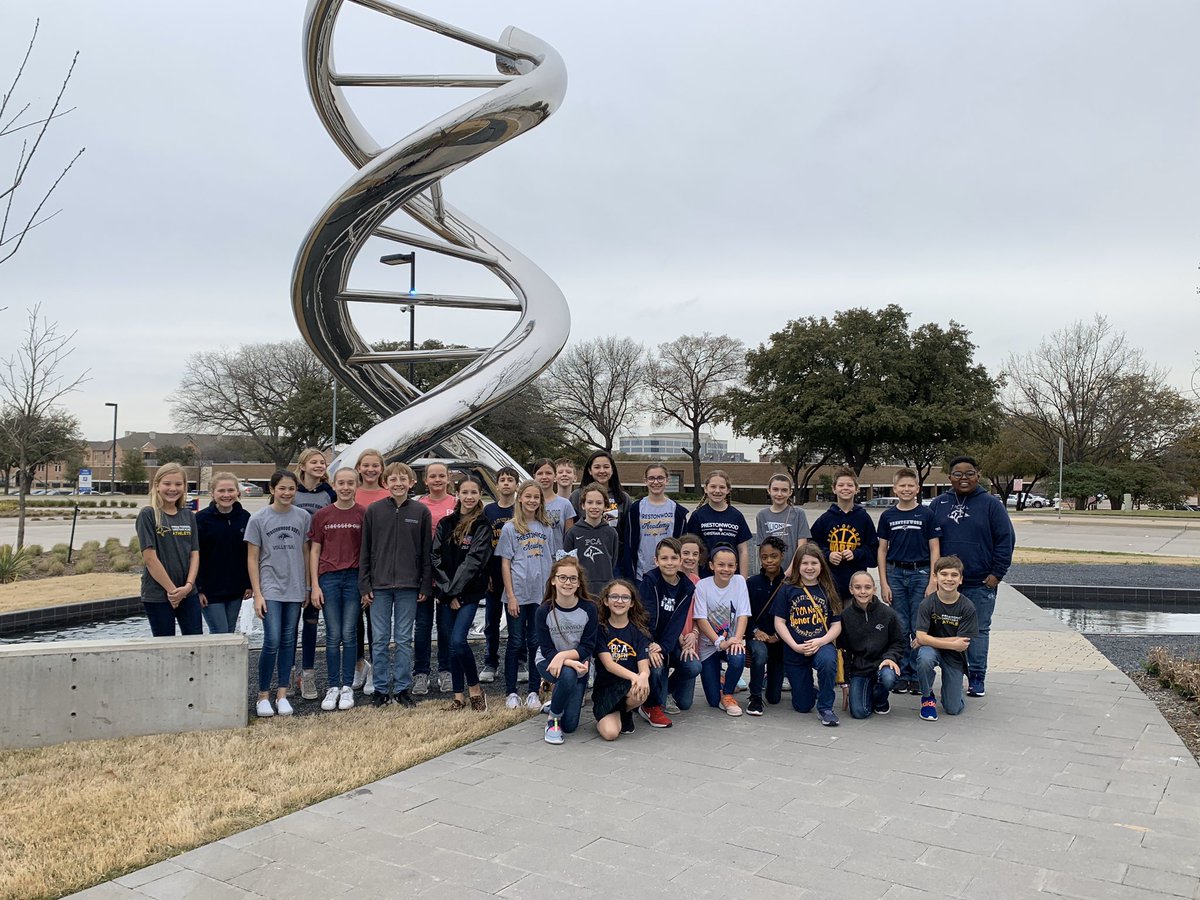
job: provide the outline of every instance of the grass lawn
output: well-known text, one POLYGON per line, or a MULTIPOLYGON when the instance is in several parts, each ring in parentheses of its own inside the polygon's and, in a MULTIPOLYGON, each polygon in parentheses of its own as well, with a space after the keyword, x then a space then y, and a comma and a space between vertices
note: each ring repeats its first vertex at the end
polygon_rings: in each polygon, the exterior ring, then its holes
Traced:
POLYGON ((492 699, 487 713, 442 712, 443 701, 425 701, 416 710, 357 708, 343 712, 255 721, 248 728, 86 742, 0 753, 0 898, 56 897, 135 870, 413 766, 530 717, 529 710, 508 710, 492 699))
MULTIPOLYGON (((1200 513, 1183 510, 1168 510, 1136 509, 1134 510, 1063 510, 1061 515, 1079 518, 1098 517, 1169 518, 1190 519, 1200 526, 1200 513)), ((1051 508, 1046 508, 1042 510, 1025 510, 1024 513, 1034 513, 1046 516, 1057 515, 1058 511, 1051 508)))
POLYGON ((88 601, 137 596, 140 590, 140 576, 135 574, 107 573, 94 573, 86 575, 73 575, 21 580, 6 584, 0 584, 0 613, 88 601))
POLYGON ((1200 566, 1200 558, 1192 557, 1168 556, 1108 551, 1090 551, 1027 547, 1018 546, 1014 552, 1013 562, 1019 564, 1057 563, 1064 564, 1096 564, 1107 565, 1120 564, 1143 565, 1169 565, 1200 566))

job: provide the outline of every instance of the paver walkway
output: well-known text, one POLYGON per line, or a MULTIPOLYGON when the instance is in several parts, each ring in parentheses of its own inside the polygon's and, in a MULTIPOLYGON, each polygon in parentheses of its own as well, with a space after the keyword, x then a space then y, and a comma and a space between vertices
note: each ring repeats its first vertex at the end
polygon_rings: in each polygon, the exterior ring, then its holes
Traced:
POLYGON ((560 748, 543 744, 540 717, 392 777, 76 895, 91 898, 313 898, 346 896, 478 898, 683 897, 1015 898, 1057 896, 1092 898, 1200 897, 1200 769, 1151 702, 1087 642, 1005 586, 994 625, 987 698, 969 701, 965 715, 920 722, 915 697, 894 698, 892 715, 829 729, 781 704, 762 718, 732 718, 700 706, 678 717, 672 730, 639 729, 611 745, 595 737, 589 721, 560 748))

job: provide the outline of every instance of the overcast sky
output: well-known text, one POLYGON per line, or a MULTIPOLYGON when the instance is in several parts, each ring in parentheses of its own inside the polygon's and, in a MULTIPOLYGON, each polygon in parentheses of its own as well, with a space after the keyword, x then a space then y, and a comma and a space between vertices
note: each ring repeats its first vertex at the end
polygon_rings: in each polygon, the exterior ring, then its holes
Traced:
MULTIPOLYGON (((559 283, 571 304, 574 339, 619 332, 652 344, 689 332, 725 332, 756 346, 791 318, 899 302, 919 323, 955 319, 973 332, 978 359, 996 372, 1010 352, 1025 352, 1044 334, 1100 311, 1184 386, 1190 378, 1199 330, 1200 63, 1195 52, 1200 4, 1181 2, 838 3, 786 2, 610 2, 597 6, 549 0, 460 0, 416 7, 489 37, 514 23, 559 50, 570 73, 565 105, 542 126, 446 180, 446 199, 526 253, 559 283)), ((31 173, 36 189, 81 145, 88 149, 54 199, 63 214, 31 235, 17 257, 0 267, 0 355, 12 352, 25 306, 35 303, 78 335, 75 360, 92 378, 71 402, 89 439, 111 433, 110 400, 121 403, 121 430, 171 430, 171 394, 190 351, 298 336, 288 297, 295 252, 313 219, 352 171, 310 108, 300 61, 304 2, 211 0, 205 3, 59 1, 3 5, 0 15, 0 77, 7 85, 40 7, 41 35, 18 97, 46 106, 76 48, 81 59, 67 98, 77 109, 54 126, 31 173)), ((352 7, 337 37, 337 63, 346 72, 494 72, 488 55, 352 7)), ((470 96, 461 90, 362 89, 355 95, 380 143, 392 143, 470 96)), ((503 314, 420 311, 417 336, 481 345, 493 339, 503 314)), ((426 254, 420 259, 418 289, 494 293, 497 287, 426 254)), ((369 337, 407 338, 407 319, 377 310, 363 325, 369 337)), ((407 275, 367 268, 351 283, 388 288, 407 275)), ((0 140, 0 172, 13 165, 14 138, 0 140)))

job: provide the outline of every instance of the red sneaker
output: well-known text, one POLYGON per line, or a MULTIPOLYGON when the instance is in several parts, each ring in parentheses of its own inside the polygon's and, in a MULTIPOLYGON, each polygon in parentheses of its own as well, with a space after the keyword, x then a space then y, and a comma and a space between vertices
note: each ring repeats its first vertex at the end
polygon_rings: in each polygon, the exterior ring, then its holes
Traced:
POLYGON ((665 713, 661 706, 650 706, 644 705, 638 708, 638 713, 647 723, 656 728, 668 728, 672 726, 672 721, 665 713))

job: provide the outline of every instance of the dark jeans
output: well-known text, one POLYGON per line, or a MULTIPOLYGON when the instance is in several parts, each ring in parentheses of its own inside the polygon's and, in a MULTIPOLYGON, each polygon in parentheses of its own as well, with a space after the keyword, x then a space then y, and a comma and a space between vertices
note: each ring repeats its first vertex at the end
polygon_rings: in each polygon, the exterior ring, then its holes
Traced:
POLYGON ((721 693, 732 695, 736 692, 737 685, 745 666, 745 654, 731 654, 726 651, 717 651, 701 662, 700 678, 706 700, 711 707, 719 707, 721 693), (720 664, 723 659, 728 663, 723 681, 720 672, 720 664))
POLYGON ((798 712, 807 713, 814 707, 813 672, 817 671, 818 691, 815 699, 818 710, 832 710, 835 698, 835 684, 837 665, 837 653, 833 644, 825 644, 811 657, 801 656, 799 661, 795 660, 795 654, 790 654, 785 661, 785 672, 791 685, 793 708, 798 712))
POLYGON ((674 699, 680 710, 688 710, 694 701, 695 683, 696 679, 701 673, 701 662, 697 659, 681 660, 677 652, 664 660, 664 665, 650 670, 648 706, 663 706, 669 693, 674 699), (668 668, 672 669, 668 675, 668 668))
POLYGON ((264 693, 270 689, 272 671, 277 669, 277 687, 284 689, 288 687, 291 673, 295 660, 297 629, 302 604, 298 602, 285 602, 268 600, 266 615, 263 621, 264 636, 259 662, 259 690, 264 693))
MULTIPOLYGON (((507 626, 507 640, 505 656, 505 689, 507 694, 517 693, 518 656, 520 650, 526 649, 529 661, 536 659, 537 639, 535 624, 536 604, 519 605, 519 615, 513 616, 505 610, 507 626)), ((536 665, 528 665, 528 692, 535 692, 539 685, 539 676, 536 665)))
POLYGON ((323 610, 326 627, 326 657, 329 687, 348 687, 352 685, 356 658, 355 651, 357 624, 361 607, 361 597, 358 586, 358 568, 354 568, 324 573, 317 578, 324 598, 323 610))
POLYGON ((169 637, 175 635, 177 622, 180 634, 186 636, 203 634, 201 609, 198 592, 194 592, 184 600, 175 608, 167 601, 143 602, 153 637, 169 637))
POLYGON ((856 719, 869 718, 877 708, 886 706, 889 701, 888 694, 895 685, 897 676, 890 667, 884 667, 871 676, 851 676, 849 680, 849 706, 852 717, 856 719))
MULTIPOLYGON (((966 653, 967 664, 969 674, 981 678, 986 676, 990 638, 990 628, 996 604, 996 590, 980 585, 981 586, 960 589, 960 593, 967 597, 975 607, 977 615, 978 635, 972 639, 966 653)), ((946 678, 943 672, 943 683, 946 678)))
POLYGON ((783 645, 781 641, 766 643, 752 638, 747 641, 748 656, 750 668, 749 694, 753 697, 765 698, 768 703, 778 704, 781 698, 784 675, 783 662, 783 645))
POLYGON ((587 680, 586 676, 581 676, 572 668, 565 665, 561 668, 559 678, 554 678, 547 670, 549 661, 543 660, 537 666, 543 679, 554 685, 550 701, 549 715, 559 718, 561 730, 565 733, 574 733, 578 727, 587 680))
POLYGON ((467 687, 479 685, 479 681, 474 653, 468 641, 468 635, 476 614, 478 602, 462 603, 458 610, 453 610, 448 604, 439 602, 437 607, 439 642, 439 671, 445 671, 441 662, 442 634, 449 635, 447 652, 454 693, 461 694, 464 690, 464 682, 467 687))
POLYGON ((413 641, 414 651, 414 663, 413 674, 429 675, 434 622, 437 621, 438 668, 439 672, 450 671, 450 636, 444 629, 442 619, 436 615, 434 598, 429 598, 424 602, 418 603, 413 641))
POLYGON ((215 634, 234 633, 243 602, 242 596, 232 599, 219 599, 207 598, 207 605, 203 607, 201 611, 210 633, 215 634))
POLYGON ((315 667, 315 658, 318 624, 320 617, 320 610, 306 602, 302 612, 301 647, 301 669, 310 670, 315 667))
POLYGON ((915 634, 915 627, 918 610, 929 584, 929 567, 914 570, 900 569, 888 566, 888 583, 892 593, 892 608, 899 620, 900 626, 909 643, 909 649, 901 659, 901 678, 908 680, 916 680, 915 664, 916 660, 916 650, 911 648, 911 642, 915 634))
POLYGON ((485 650, 484 665, 499 669, 499 632, 504 603, 502 590, 489 590, 485 595, 485 625, 484 629, 485 639, 485 650))
POLYGON ((917 655, 917 671, 922 697, 933 694, 934 669, 940 667, 942 671, 941 685, 942 689, 941 703, 944 711, 950 715, 959 715, 966 705, 963 695, 963 671, 956 652, 940 651, 930 646, 920 646, 917 655))

